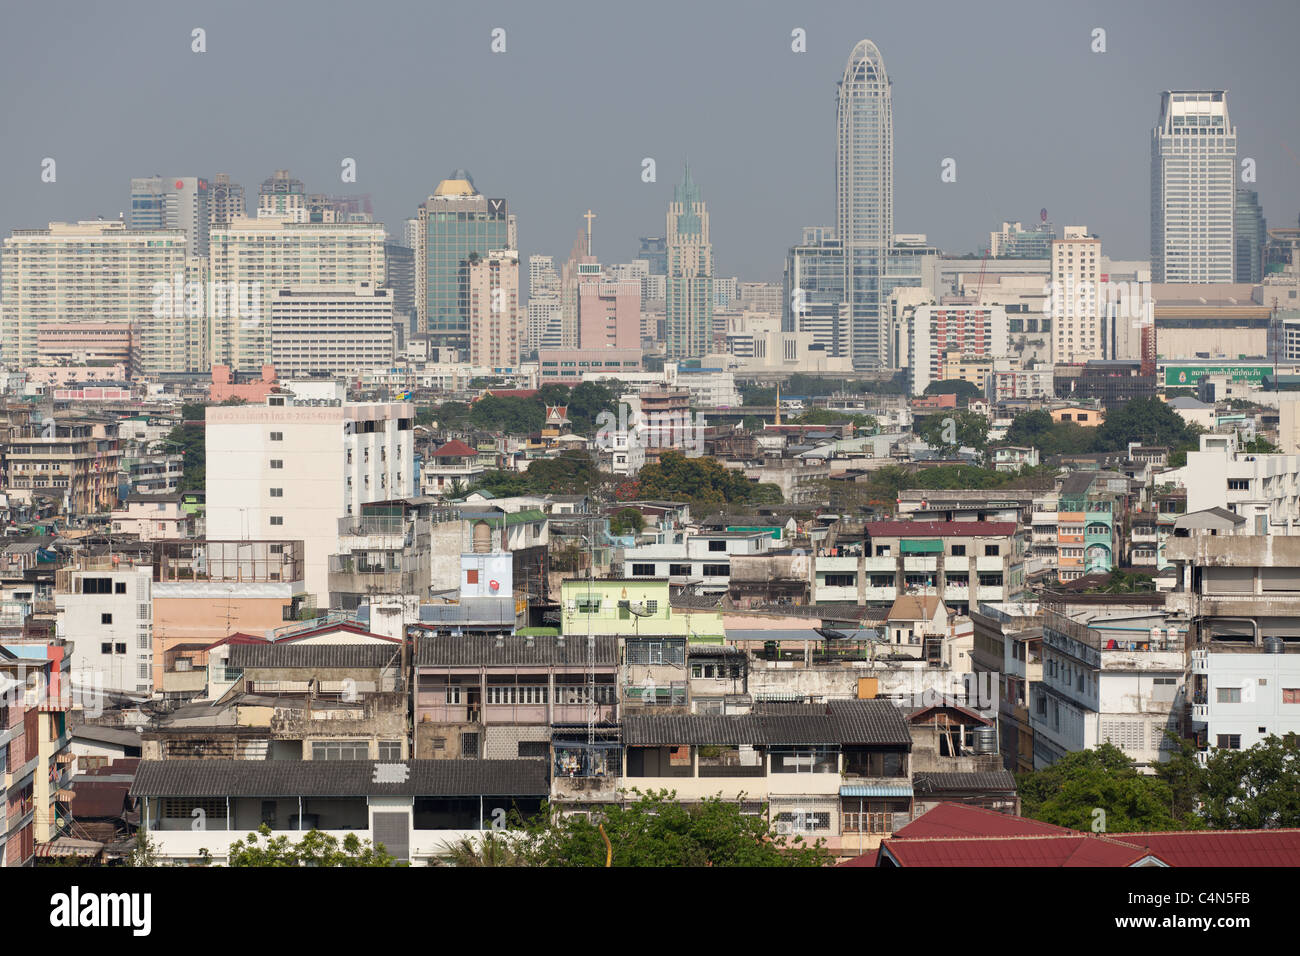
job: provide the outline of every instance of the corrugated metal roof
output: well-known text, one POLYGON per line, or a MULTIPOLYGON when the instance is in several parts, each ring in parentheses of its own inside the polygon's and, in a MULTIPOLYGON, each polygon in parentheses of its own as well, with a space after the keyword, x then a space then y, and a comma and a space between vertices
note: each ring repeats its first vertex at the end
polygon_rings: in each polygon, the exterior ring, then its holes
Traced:
POLYGON ((731 716, 677 715, 630 715, 623 718, 624 738, 627 745, 656 746, 683 745, 742 745, 869 744, 910 748, 911 738, 906 722, 898 708, 884 701, 835 701, 828 704, 779 704, 757 705, 754 713, 731 716))
POLYGON ((913 780, 917 793, 938 793, 958 791, 981 790, 1004 791, 1014 792, 1016 788, 1014 776, 1009 771, 964 773, 960 772, 918 772, 914 774, 913 780))
POLYGON ((364 761, 267 761, 202 759, 142 760, 130 792, 134 797, 147 796, 323 796, 344 797, 369 796, 545 796, 549 791, 547 761, 538 759, 483 760, 479 759, 418 760, 402 762, 364 761))
POLYGON ((344 668, 380 668, 388 666, 401 666, 401 644, 384 642, 364 644, 302 644, 298 643, 236 644, 231 646, 228 666, 235 668, 300 668, 321 667, 344 668))
MULTIPOLYGON (((530 638, 515 636, 503 636, 500 641, 493 635, 470 634, 458 636, 422 635, 417 640, 416 666, 497 666, 562 665, 585 666, 588 660, 588 640, 586 635, 571 635, 565 638, 561 647, 559 636, 537 636, 530 638)), ((618 660, 618 639, 616 635, 595 635, 595 664, 607 666, 616 665, 618 660)))
POLYGON ((840 796, 857 797, 913 797, 913 788, 908 785, 845 785, 840 788, 840 796))

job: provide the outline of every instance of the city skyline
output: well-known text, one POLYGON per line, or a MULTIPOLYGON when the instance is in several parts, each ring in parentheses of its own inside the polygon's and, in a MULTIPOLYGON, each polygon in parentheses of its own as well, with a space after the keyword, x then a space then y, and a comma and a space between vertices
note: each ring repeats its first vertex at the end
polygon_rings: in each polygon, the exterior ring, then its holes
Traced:
MULTIPOLYGON (((1239 155, 1257 160, 1259 201, 1269 223, 1290 224, 1300 206, 1300 120, 1286 107, 1279 52, 1295 9, 1262 3, 1254 26, 1222 15, 1214 29, 1159 15, 1164 7, 1135 12, 1116 7, 1018 24, 1012 15, 992 26, 958 7, 945 12, 955 29, 927 36, 917 15, 885 10, 869 19, 830 4, 806 11, 698 11, 696 28, 684 37, 671 31, 671 3, 661 16, 638 20, 637 31, 697 59, 702 95, 671 118, 654 97, 627 99, 625 84, 590 84, 592 108, 615 118, 595 141, 543 151, 502 147, 530 140, 564 144, 571 120, 559 92, 576 68, 561 62, 573 55, 613 77, 644 76, 642 54, 616 50, 608 27, 566 23, 564 33, 537 11, 521 7, 480 14, 450 11, 438 20, 438 35, 459 38, 425 74, 436 92, 452 76, 457 96, 392 95, 406 41, 400 22, 415 36, 427 14, 413 7, 365 37, 359 69, 338 70, 337 110, 352 120, 325 134, 307 121, 319 112, 315 94, 295 93, 270 126, 257 105, 268 84, 297 89, 302 60, 290 54, 258 80, 233 68, 240 59, 259 58, 263 40, 233 30, 241 8, 208 18, 207 53, 191 53, 188 30, 206 14, 141 19, 142 40, 127 42, 113 17, 91 10, 79 21, 31 10, 17 12, 9 37, 62 35, 61 45, 117 43, 124 52, 140 41, 156 49, 169 80, 156 91, 170 124, 166 135, 117 115, 125 148, 108 153, 92 145, 118 110, 101 101, 101 87, 64 79, 5 103, 5 128, 21 131, 0 146, 9 189, 0 194, 0 230, 127 212, 129 179, 154 173, 206 176, 224 172, 250 194, 275 169, 288 168, 314 192, 372 194, 376 216, 394 236, 450 168, 470 168, 486 195, 508 196, 521 224, 520 253, 562 255, 588 207, 597 212, 596 253, 602 261, 630 261, 640 236, 659 234, 672 183, 685 160, 708 189, 715 222, 716 274, 776 281, 803 228, 834 222, 834 85, 855 42, 868 36, 887 56, 896 99, 896 231, 922 234, 950 254, 974 253, 1001 220, 1031 220, 1045 206, 1055 222, 1086 222, 1118 256, 1143 257, 1148 249, 1149 137, 1157 97, 1167 89, 1228 89, 1241 139, 1239 155), (1019 125, 990 138, 980 89, 994 89, 1019 125), (1081 111, 1044 110, 1062 87, 1087 81, 1090 95, 1081 111), (213 82, 218 70, 228 95, 196 112, 181 105, 213 82), (726 68, 754 63, 743 93, 726 79, 726 68), (490 52, 490 32, 499 22, 507 32, 506 53, 490 52), (40 183, 40 162, 47 156, 59 163, 56 183, 40 183), (1107 53, 1090 52, 1090 31, 1107 29, 1107 53), (339 181, 339 163, 357 159, 357 183, 339 181), (807 31, 807 54, 791 50, 794 28, 807 31), (956 160, 957 181, 941 182, 940 163, 956 160), (948 35, 998 56, 970 57, 948 35), (656 182, 642 183, 642 159, 655 159, 656 182), (404 124, 402 110, 418 110, 430 121, 404 124), (977 85, 956 82, 976 67, 986 79, 977 85), (1025 83, 1026 71, 1049 82, 1025 83)), ((34 43, 10 45, 0 69, 15 90, 34 43)), ((309 36, 328 35, 325 5, 321 23, 294 24, 309 36)), ((658 81, 678 91, 685 79, 657 73, 658 81)))

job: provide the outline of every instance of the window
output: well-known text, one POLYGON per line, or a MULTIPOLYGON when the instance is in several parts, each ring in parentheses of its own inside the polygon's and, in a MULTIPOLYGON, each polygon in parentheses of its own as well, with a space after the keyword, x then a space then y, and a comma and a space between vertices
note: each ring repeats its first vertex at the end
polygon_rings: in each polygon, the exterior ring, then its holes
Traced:
POLYGON ((601 607, 601 597, 584 597, 576 599, 576 605, 578 613, 587 614, 594 614, 599 612, 601 607))
POLYGON ((729 575, 729 565, 723 564, 704 564, 702 570, 703 576, 708 577, 724 577, 729 575))
POLYGON ((111 625, 113 622, 112 613, 101 613, 101 624, 107 625, 111 625))
POLYGON ((283 432, 274 431, 270 433, 270 440, 276 442, 283 441, 283 432))
POLYGON ((547 758, 549 755, 549 747, 546 741, 520 741, 518 744, 518 757, 523 758, 547 758))
POLYGON ((1238 687, 1220 687, 1216 690, 1218 703, 1241 703, 1242 688, 1238 687))
POLYGON ((126 594, 126 582, 115 582, 115 594, 126 594))
POLYGON ((634 563, 632 566, 632 574, 635 576, 653 576, 655 572, 655 565, 652 563, 634 563))
POLYGON ((270 469, 283 469, 283 460, 272 459, 270 462, 270 469))
POLYGON ((1217 739, 1216 746, 1221 749, 1241 749, 1241 736, 1238 734, 1218 734, 1217 739))
POLYGON ((475 758, 479 757, 479 734, 476 732, 461 733, 461 756, 467 758, 475 758))
POLYGON ((111 578, 82 578, 82 593, 87 594, 108 594, 112 593, 112 587, 113 583, 111 578))
POLYGON ((886 557, 890 556, 890 545, 877 545, 875 551, 875 556, 882 557, 886 557))
POLYGON ((1227 484, 1229 490, 1236 490, 1245 491, 1249 490, 1250 484, 1249 479, 1228 479, 1227 484))
POLYGON ((856 576, 851 573, 826 573, 824 582, 826 587, 852 587, 856 586, 856 576))
POLYGON ((269 489, 270 493, 270 497, 275 498, 279 498, 283 497, 283 488, 273 487, 269 489))
POLYGON ((951 556, 966 556, 966 545, 953 545, 951 549, 951 556))
POLYGON ((461 701, 461 687, 452 685, 446 688, 446 704, 460 705, 461 701))
POLYGON ((1282 693, 1282 703, 1287 704, 1300 704, 1300 688, 1283 688, 1282 693))
POLYGON ((985 556, 1000 556, 1000 545, 985 545, 984 552, 985 556))
POLYGON ((270 524, 273 526, 281 526, 284 524, 284 520, 283 516, 270 516, 270 524))
POLYGON ((708 550, 711 552, 726 552, 726 544, 725 540, 710 540, 708 543, 708 550))
POLYGON ((369 760, 369 746, 367 741, 361 740, 335 740, 333 741, 315 741, 312 745, 313 760, 369 760))
POLYGON ((398 740, 392 740, 390 741, 380 741, 378 745, 378 756, 379 760, 393 762, 402 760, 402 742, 398 740))
POLYGON ((466 574, 466 584, 477 584, 479 581, 479 573, 477 569, 467 569, 466 574))
POLYGON ((112 654, 112 642, 106 643, 101 643, 101 654, 112 654))
POLYGON ((689 577, 691 574, 691 565, 687 564, 669 564, 669 575, 674 576, 689 577))

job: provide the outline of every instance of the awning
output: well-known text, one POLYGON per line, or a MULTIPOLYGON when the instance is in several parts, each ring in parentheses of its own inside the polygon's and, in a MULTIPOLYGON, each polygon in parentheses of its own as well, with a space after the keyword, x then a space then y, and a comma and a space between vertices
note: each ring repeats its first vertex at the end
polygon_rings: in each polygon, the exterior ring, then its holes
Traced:
POLYGON ((913 789, 911 785, 903 785, 845 785, 841 787, 839 792, 841 797, 913 797, 913 789))
POLYGON ((68 789, 58 789, 54 795, 55 799, 61 802, 70 802, 74 799, 75 795, 73 791, 68 789))

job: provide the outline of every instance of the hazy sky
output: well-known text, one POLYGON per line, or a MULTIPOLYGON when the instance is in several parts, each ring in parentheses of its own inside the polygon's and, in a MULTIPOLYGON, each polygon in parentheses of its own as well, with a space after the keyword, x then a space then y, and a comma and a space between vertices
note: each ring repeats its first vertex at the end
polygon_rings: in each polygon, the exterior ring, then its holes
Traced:
POLYGON ((1036 221, 1043 206, 1056 224, 1086 224, 1113 258, 1146 258, 1149 246, 1149 139, 1164 88, 1225 88, 1241 156, 1257 160, 1260 198, 1270 225, 1295 225, 1300 211, 1300 4, 1293 0, 1109 3, 973 2, 459 2, 372 0, 69 3, 5 0, 0 27, 0 231, 125 211, 131 176, 231 174, 254 202, 259 183, 286 167, 314 193, 368 192, 391 233, 453 168, 466 167, 485 195, 506 197, 519 218, 520 253, 566 255, 589 207, 595 211, 596 254, 607 263, 632 258, 640 235, 662 235, 672 186, 688 158, 710 211, 717 274, 776 280, 803 225, 834 224, 835 85, 855 42, 868 37, 880 47, 894 87, 896 232, 923 232, 948 253, 974 252, 1002 219, 1036 221), (339 182, 343 157, 358 161, 357 185, 339 182), (641 182, 642 158, 656 159, 658 182, 641 182), (57 183, 40 182, 41 160, 57 161, 57 183), (957 160, 957 182, 939 181, 944 157, 957 160), (190 52, 194 27, 206 29, 207 53, 190 52), (806 29, 807 53, 791 52, 791 30, 806 29), (1107 53, 1090 52, 1095 27, 1106 29, 1107 53), (491 30, 506 30, 506 53, 491 53, 491 30))

